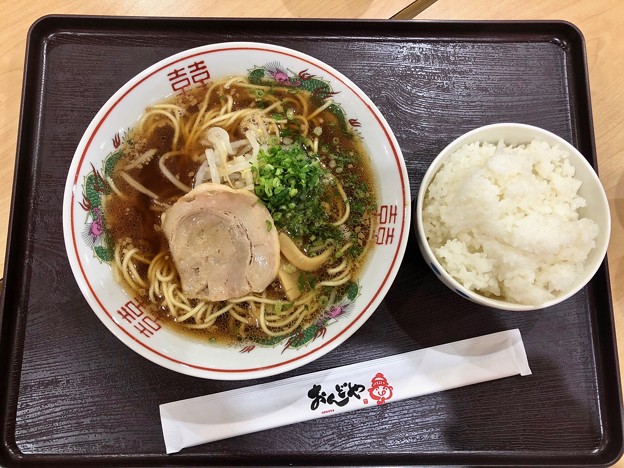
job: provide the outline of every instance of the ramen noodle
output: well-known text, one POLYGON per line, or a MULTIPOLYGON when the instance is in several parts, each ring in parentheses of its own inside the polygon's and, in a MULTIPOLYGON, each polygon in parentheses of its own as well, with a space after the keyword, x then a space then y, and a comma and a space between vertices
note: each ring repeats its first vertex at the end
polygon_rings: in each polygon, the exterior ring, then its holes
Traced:
POLYGON ((358 135, 339 106, 328 96, 268 80, 252 81, 243 75, 211 82, 148 107, 135 128, 128 131, 121 146, 121 156, 107 180, 112 192, 105 198, 106 227, 114 246, 113 272, 123 286, 162 317, 184 329, 199 331, 218 341, 228 343, 246 341, 269 343, 301 331, 323 315, 342 313, 344 304, 358 294, 357 276, 373 243, 376 218, 376 189, 368 158, 358 135), (252 210, 263 227, 250 226, 246 209, 252 210), (226 273, 219 268, 233 268, 238 261, 247 272, 226 273), (237 208, 227 208, 221 200, 231 199, 237 208), (244 250, 250 252, 249 260, 237 260, 244 250), (248 271, 252 262, 259 280, 248 271), (224 238, 236 231, 238 237, 224 238), (184 238, 182 247, 175 243, 184 238))

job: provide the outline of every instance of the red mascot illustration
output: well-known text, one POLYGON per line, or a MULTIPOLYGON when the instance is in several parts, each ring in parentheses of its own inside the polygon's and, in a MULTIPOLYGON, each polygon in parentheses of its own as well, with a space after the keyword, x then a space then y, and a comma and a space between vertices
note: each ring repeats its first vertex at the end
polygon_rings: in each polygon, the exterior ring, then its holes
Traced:
POLYGON ((382 373, 377 373, 371 381, 371 388, 367 389, 372 399, 376 400, 377 405, 382 405, 388 400, 392 398, 393 392, 393 387, 389 385, 387 380, 382 373))

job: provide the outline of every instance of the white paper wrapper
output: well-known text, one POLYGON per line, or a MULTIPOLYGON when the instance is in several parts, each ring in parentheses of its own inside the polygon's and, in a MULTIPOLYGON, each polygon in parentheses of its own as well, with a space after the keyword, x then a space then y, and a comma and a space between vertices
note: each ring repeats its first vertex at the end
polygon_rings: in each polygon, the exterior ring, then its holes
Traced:
POLYGON ((397 355, 220 393, 160 405, 160 414, 167 454, 174 453, 184 448, 222 439, 395 401, 458 387, 511 376, 531 374, 519 329, 514 329, 497 333, 441 345, 397 355))

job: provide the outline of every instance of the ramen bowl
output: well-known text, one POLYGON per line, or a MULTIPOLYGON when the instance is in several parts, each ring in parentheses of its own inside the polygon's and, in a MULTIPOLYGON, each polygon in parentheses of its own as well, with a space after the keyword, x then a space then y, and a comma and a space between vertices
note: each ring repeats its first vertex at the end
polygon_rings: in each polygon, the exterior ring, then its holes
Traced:
POLYGON ((68 173, 63 202, 63 224, 66 249, 72 270, 81 291, 89 306, 109 331, 132 350, 153 362, 170 370, 201 378, 228 380, 238 380, 265 377, 288 371, 313 361, 334 349, 354 333, 373 313, 384 297, 396 275, 406 247, 410 222, 410 194, 408 178, 401 151, 388 124, 374 104, 353 82, 329 65, 298 51, 268 44, 237 42, 210 45, 185 51, 160 61, 140 73, 120 88, 106 103, 92 120, 78 146, 68 173), (372 177, 376 180, 377 198, 369 240, 372 248, 359 272, 355 288, 345 301, 328 309, 289 335, 266 341, 224 345, 182 331, 143 300, 120 285, 112 272, 116 246, 111 242, 105 198, 114 188, 110 178, 130 129, 137 126, 146 109, 168 97, 189 93, 196 84, 237 75, 272 80, 295 91, 300 88, 332 100, 332 109, 342 117, 340 121, 346 130, 360 136, 365 152, 374 156, 370 162, 372 177))
MULTIPOLYGON (((592 278, 605 258, 610 234, 610 216, 606 194, 595 171, 584 156, 572 145, 560 137, 546 130, 529 125, 514 123, 501 123, 480 127, 460 136, 446 146, 433 161, 423 179, 418 193, 415 211, 415 228, 420 250, 425 260, 440 281, 459 296, 484 306, 509 311, 530 311, 553 306, 569 298, 583 288, 592 278), (576 194, 585 199, 586 204, 577 210, 578 217, 590 220, 598 234, 590 241, 581 240, 582 248, 594 244, 571 281, 567 281, 566 287, 559 290, 550 299, 528 303, 523 303, 498 296, 487 296, 461 282, 455 275, 451 274, 434 251, 425 228, 425 202, 428 190, 444 164, 451 164, 451 169, 457 173, 467 174, 465 167, 459 168, 457 161, 449 162, 451 156, 459 150, 463 151, 461 162, 474 157, 476 151, 485 151, 482 146, 470 148, 471 154, 466 152, 467 145, 473 145, 478 142, 490 144, 492 149, 502 141, 506 147, 515 147, 521 151, 548 152, 553 148, 567 153, 567 161, 574 169, 574 178, 581 183, 576 194), (529 144, 535 140, 547 145, 534 149, 529 144)), ((538 247, 530 252, 532 256, 545 258, 550 254, 548 250, 552 240, 557 248, 571 249, 573 242, 566 243, 568 233, 556 226, 560 221, 553 221, 559 215, 561 206, 550 208, 544 199, 538 202, 546 175, 542 175, 552 166, 549 161, 539 168, 533 162, 533 175, 540 185, 530 185, 515 179, 516 187, 522 187, 521 196, 523 204, 513 212, 505 211, 505 230, 514 231, 514 236, 507 239, 519 239, 518 243, 510 245, 508 259, 499 269, 508 278, 521 276, 510 265, 508 271, 502 270, 514 261, 517 266, 519 253, 538 247), (531 224, 523 222, 529 219, 531 213, 538 213, 540 222, 531 224), (524 248, 529 237, 539 240, 524 248), (515 215, 519 211, 530 215, 525 217, 515 215), (552 210, 545 216, 545 207, 552 210), (557 231, 556 235, 548 234, 557 231)), ((462 216, 478 221, 472 231, 479 231, 479 235, 487 229, 489 238, 498 241, 503 237, 493 237, 492 232, 500 235, 497 213, 498 202, 494 204, 483 198, 478 203, 474 212, 454 204, 444 208, 450 214, 462 212, 462 216), (492 230, 490 223, 497 226, 492 230), (485 218, 479 218, 485 212, 485 218)), ((453 266, 455 272, 461 271, 465 278, 478 268, 477 263, 471 261, 471 257, 459 254, 456 258, 462 257, 459 270, 453 266), (472 262, 461 264, 464 260, 472 262)), ((462 194, 472 193, 469 183, 480 183, 480 179, 471 172, 471 176, 464 179, 462 194)), ((499 159, 494 168, 503 171, 497 180, 513 180, 505 171, 506 166, 499 159)), ((479 197, 494 185, 480 185, 474 196, 479 197)), ((560 194, 568 190, 567 181, 556 187, 560 194)), ((499 201, 504 199, 504 185, 497 196, 499 201)), ((456 259, 446 253, 446 265, 456 259)), ((521 275, 538 274, 525 268, 521 275)), ((547 175, 563 181, 560 173, 547 175)), ((444 183, 448 194, 452 189, 446 179, 444 183)), ((517 153, 513 157, 524 158, 527 153, 517 153)), ((538 267, 544 270, 551 266, 543 264, 538 267)), ((572 239, 577 242, 584 237, 580 236, 572 239)), ((558 275, 563 275, 564 270, 557 270, 558 275)), ((550 152, 546 158, 554 158, 550 152)), ((530 286, 538 283, 537 278, 530 286)), ((585 225, 578 230, 585 231, 585 225)), ((482 246, 482 253, 488 247, 482 246)), ((503 251, 498 245, 497 252, 503 251)), ((528 157, 541 157, 534 154, 528 157)), ((473 283, 480 281, 480 276, 473 283)))

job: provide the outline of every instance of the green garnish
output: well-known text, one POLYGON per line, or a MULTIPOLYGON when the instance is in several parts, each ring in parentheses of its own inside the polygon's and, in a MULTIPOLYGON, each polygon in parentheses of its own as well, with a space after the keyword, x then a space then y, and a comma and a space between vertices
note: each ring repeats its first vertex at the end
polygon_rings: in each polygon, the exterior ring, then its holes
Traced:
POLYGON ((315 155, 307 153, 301 146, 295 145, 285 148, 276 145, 270 147, 268 151, 260 150, 257 163, 252 168, 255 179, 255 193, 264 202, 272 216, 276 227, 287 232, 293 237, 313 239, 323 239, 334 238, 341 233, 332 225, 329 216, 321 206, 324 189, 324 171, 315 155))
POLYGON ((359 293, 359 289, 358 284, 352 281, 347 284, 346 293, 347 296, 350 301, 356 300, 355 299, 359 293))
POLYGON ((297 279, 298 286, 300 290, 305 292, 313 290, 316 286, 317 280, 316 276, 313 273, 303 272, 299 276, 298 281, 297 279))

